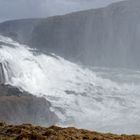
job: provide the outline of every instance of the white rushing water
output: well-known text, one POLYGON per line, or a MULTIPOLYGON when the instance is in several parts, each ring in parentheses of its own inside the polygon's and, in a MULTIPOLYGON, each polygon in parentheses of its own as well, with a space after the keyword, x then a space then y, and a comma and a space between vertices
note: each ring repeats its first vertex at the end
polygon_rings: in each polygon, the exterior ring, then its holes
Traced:
POLYGON ((37 53, 37 51, 33 50, 26 46, 20 44, 6 37, 0 36, 0 78, 1 82, 15 86, 21 89, 29 92, 34 95, 44 97, 51 102, 52 105, 51 110, 55 112, 58 116, 60 120, 59 125, 66 126, 74 126, 82 128, 86 128, 91 130, 104 131, 119 133, 140 133, 140 71, 120 70, 100 68, 96 68, 88 69, 75 64, 68 61, 58 56, 52 55, 46 55, 42 53, 37 53))

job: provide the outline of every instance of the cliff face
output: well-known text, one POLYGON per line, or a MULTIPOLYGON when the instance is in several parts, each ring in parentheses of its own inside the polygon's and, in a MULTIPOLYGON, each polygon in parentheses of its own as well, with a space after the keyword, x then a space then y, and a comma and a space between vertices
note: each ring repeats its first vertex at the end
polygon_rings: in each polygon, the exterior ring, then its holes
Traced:
POLYGON ((19 20, 7 21, 0 24, 0 33, 3 35, 8 36, 14 39, 15 40, 19 41, 21 43, 28 43, 28 42, 31 38, 33 29, 37 26, 42 19, 23 19, 19 20))
POLYGON ((50 109, 51 105, 49 102, 42 98, 38 98, 29 94, 29 93, 24 92, 20 92, 17 88, 14 88, 10 86, 0 85, 0 121, 5 121, 11 123, 19 124, 20 123, 27 123, 29 122, 35 124, 47 126, 54 124, 59 120, 55 114, 56 113, 51 112, 50 109))
POLYGON ((31 42, 32 46, 39 46, 44 49, 44 46, 47 46, 47 49, 60 55, 70 59, 83 62, 85 64, 101 66, 129 67, 135 68, 140 66, 138 61, 139 59, 140 46, 139 48, 140 40, 140 25, 139 27, 140 21, 140 1, 133 0, 135 1, 122 2, 111 5, 108 7, 99 9, 80 12, 71 14, 64 16, 50 18, 35 28, 32 38, 31 42))
POLYGON ((67 59, 89 65, 100 66, 106 66, 136 68, 140 67, 139 63, 139 59, 140 47, 139 48, 140 40, 140 0, 130 0, 116 3, 104 8, 97 9, 84 11, 70 14, 62 16, 58 16, 40 20, 37 23, 36 20, 31 20, 30 25, 29 22, 22 21, 22 25, 19 21, 13 24, 13 22, 7 22, 0 25, 0 32, 4 33, 10 30, 13 35, 17 29, 16 23, 18 23, 19 28, 21 31, 18 40, 28 44, 33 47, 36 47, 44 51, 56 53, 56 54, 66 58, 67 59), (2 30, 4 25, 7 29, 2 31, 2 30), (24 26, 30 27, 25 30, 24 26), (36 24, 33 26, 34 22, 36 24), (5 25, 9 24, 10 26, 5 25), (12 25, 14 26, 12 29, 12 25))

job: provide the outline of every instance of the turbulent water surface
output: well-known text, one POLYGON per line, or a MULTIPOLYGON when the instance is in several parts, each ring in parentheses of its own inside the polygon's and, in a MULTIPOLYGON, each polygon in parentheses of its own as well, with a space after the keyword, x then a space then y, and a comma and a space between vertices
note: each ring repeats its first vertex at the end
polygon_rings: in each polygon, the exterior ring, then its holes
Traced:
POLYGON ((95 68, 86 68, 70 62, 60 57, 53 54, 47 55, 38 52, 16 42, 7 37, 0 36, 0 82, 3 83, 18 87, 19 89, 27 91, 37 96, 42 96, 51 102, 52 105, 51 110, 55 112, 58 116, 60 120, 58 125, 67 126, 73 126, 85 128, 93 130, 114 132, 117 133, 140 133, 140 71, 135 71, 124 69, 95 68))

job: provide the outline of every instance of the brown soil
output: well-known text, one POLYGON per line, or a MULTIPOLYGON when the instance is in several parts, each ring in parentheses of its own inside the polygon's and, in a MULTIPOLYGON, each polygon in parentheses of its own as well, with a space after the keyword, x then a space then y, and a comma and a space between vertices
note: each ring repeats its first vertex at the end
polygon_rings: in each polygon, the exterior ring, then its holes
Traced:
POLYGON ((107 133, 107 134, 95 132, 93 132, 81 129, 71 128, 62 128, 55 126, 54 126, 47 128, 38 126, 34 126, 30 124, 16 125, 8 125, 2 122, 1 124, 0 122, 0 140, 140 140, 140 135, 118 135, 107 133))

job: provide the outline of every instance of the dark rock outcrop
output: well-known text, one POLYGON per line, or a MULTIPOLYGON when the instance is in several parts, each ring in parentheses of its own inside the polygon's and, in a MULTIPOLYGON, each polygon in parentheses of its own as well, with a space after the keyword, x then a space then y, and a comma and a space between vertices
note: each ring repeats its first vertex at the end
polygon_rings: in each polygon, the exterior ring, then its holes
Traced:
POLYGON ((30 123, 47 126, 54 124, 59 120, 55 114, 56 113, 51 112, 50 109, 51 105, 46 99, 33 96, 30 94, 26 92, 22 92, 20 91, 16 88, 10 86, 0 85, 0 121, 5 121, 11 123, 19 124, 20 123, 30 123))

